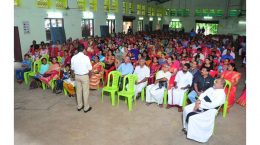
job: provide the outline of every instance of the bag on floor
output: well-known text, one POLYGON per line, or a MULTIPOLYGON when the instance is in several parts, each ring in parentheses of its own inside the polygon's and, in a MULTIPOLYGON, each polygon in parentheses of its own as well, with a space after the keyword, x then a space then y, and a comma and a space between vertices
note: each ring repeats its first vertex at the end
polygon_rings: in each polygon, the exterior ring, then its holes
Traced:
POLYGON ((39 87, 36 80, 32 80, 29 87, 31 89, 35 89, 39 87))

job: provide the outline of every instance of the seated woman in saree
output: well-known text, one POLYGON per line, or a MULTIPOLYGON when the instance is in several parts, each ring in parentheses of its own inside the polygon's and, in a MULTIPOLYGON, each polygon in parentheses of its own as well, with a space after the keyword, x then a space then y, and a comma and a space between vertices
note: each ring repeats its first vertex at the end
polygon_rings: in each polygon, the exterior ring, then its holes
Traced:
POLYGON ((55 57, 52 58, 52 63, 49 67, 47 71, 43 74, 43 76, 39 78, 42 82, 50 86, 50 83, 52 79, 58 79, 59 77, 60 70, 60 66, 58 62, 57 63, 57 58, 55 57))
POLYGON ((151 60, 153 60, 151 64, 150 65, 150 77, 148 79, 148 84, 153 84, 155 81, 155 76, 157 72, 158 70, 159 72, 160 66, 158 62, 158 58, 157 57, 153 57, 153 59, 151 60))
POLYGON ((111 50, 110 51, 109 49, 107 53, 104 61, 105 65, 104 76, 104 80, 105 84, 106 84, 108 77, 107 79, 109 72, 110 72, 116 69, 115 65, 115 61, 116 61, 115 57, 111 50))
POLYGON ((246 83, 244 87, 244 88, 239 98, 236 103, 243 107, 246 107, 246 83))
MULTIPOLYGON (((236 93, 237 85, 241 76, 242 75, 238 72, 237 71, 236 66, 235 68, 235 63, 230 63, 228 67, 227 71, 225 71, 221 74, 221 78, 225 79, 231 82, 231 88, 230 93, 228 99, 228 110, 232 107, 236 100, 236 93)), ((225 91, 227 91, 226 89, 225 91)))
POLYGON ((94 62, 92 64, 92 70, 90 76, 90 83, 89 85, 90 89, 98 89, 100 84, 100 79, 103 77, 104 71, 103 67, 100 61, 99 60, 99 56, 95 56, 94 62))

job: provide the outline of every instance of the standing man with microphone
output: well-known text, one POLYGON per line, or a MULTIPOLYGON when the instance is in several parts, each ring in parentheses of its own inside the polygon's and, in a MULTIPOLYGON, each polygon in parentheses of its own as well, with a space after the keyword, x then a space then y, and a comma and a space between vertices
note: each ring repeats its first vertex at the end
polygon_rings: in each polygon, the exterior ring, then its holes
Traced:
POLYGON ((89 90, 89 73, 92 69, 92 66, 89 57, 85 55, 84 54, 83 52, 85 51, 84 46, 83 44, 79 44, 78 49, 78 53, 72 57, 71 62, 71 68, 74 72, 75 76, 76 87, 76 91, 77 97, 76 96, 77 102, 77 107, 78 111, 81 111, 83 109, 85 114, 86 113, 88 112, 93 108, 88 105, 89 90))

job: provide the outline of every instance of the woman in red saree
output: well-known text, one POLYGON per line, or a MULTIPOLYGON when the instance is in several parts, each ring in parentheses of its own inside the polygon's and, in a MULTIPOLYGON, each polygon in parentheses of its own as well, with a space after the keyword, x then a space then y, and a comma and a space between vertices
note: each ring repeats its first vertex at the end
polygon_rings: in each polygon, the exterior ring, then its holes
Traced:
MULTIPOLYGON (((228 99, 228 110, 232 107, 235 102, 237 85, 241 76, 241 74, 236 70, 235 65, 234 63, 230 63, 228 67, 228 70, 223 72, 221 76, 221 78, 223 78, 231 82, 231 89, 228 99)), ((227 91, 226 89, 225 91, 227 91)))
POLYGON ((173 62, 173 58, 171 55, 169 58, 168 56, 167 62, 170 66, 169 72, 170 71, 172 75, 169 81, 168 89, 171 89, 174 85, 175 78, 178 71, 178 66, 176 66, 173 62))
POLYGON ((155 76, 157 72, 158 70, 159 72, 160 66, 158 62, 158 58, 157 57, 153 57, 153 60, 151 64, 150 65, 150 77, 148 79, 148 84, 153 84, 155 80, 155 76))
POLYGON ((110 49, 109 51, 108 49, 108 52, 105 57, 104 61, 105 65, 104 77, 104 81, 105 85, 108 79, 107 77, 108 77, 109 72, 110 72, 116 69, 115 65, 115 61, 116 61, 115 57, 110 49))
POLYGON ((174 54, 173 52, 172 57, 173 58, 172 62, 177 69, 180 70, 180 62, 177 58, 177 54, 174 54))
POLYGON ((246 86, 245 86, 238 100, 237 99, 237 104, 242 105, 240 106, 246 107, 246 86))
POLYGON ((60 70, 60 66, 58 62, 57 63, 57 58, 55 57, 52 58, 52 63, 49 67, 47 71, 43 74, 43 77, 39 78, 41 81, 50 86, 50 83, 52 79, 57 79, 59 76, 60 70))
POLYGON ((99 56, 95 56, 95 57, 94 61, 92 65, 92 69, 90 77, 90 83, 89 85, 90 89, 97 89, 99 88, 100 80, 103 75, 104 71, 103 67, 100 61, 99 60, 99 56))

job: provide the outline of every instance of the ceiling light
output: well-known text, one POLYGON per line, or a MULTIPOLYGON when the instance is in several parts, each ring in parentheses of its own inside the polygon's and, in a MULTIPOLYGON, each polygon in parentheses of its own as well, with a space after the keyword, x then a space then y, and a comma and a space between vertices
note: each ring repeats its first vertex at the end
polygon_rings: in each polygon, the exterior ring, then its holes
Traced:
POLYGON ((210 20, 214 18, 211 16, 204 16, 205 21, 206 20, 210 20))

